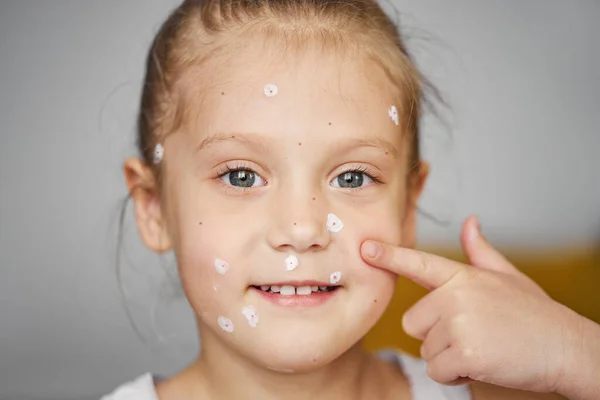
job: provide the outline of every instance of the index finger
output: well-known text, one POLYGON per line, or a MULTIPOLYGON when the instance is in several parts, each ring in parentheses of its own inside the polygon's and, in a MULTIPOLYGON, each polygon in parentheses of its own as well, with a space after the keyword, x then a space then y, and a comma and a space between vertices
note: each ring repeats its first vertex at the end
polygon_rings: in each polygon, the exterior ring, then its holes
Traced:
POLYGON ((458 273, 464 270, 466 266, 458 262, 428 253, 412 249, 393 246, 369 240, 363 243, 361 247, 361 253, 364 260, 369 264, 375 267, 387 270, 410 279, 429 290, 435 289, 440 287, 449 281, 458 273))

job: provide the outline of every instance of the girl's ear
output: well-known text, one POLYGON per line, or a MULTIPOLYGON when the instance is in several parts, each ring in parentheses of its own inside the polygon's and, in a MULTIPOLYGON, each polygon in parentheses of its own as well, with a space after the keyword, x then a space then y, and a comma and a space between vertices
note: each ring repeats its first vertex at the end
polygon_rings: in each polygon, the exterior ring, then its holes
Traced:
POLYGON ((412 172, 407 183, 407 199, 404 219, 402 225, 402 246, 405 247, 414 248, 416 241, 416 223, 417 205, 426 183, 429 173, 429 163, 423 161, 419 161, 418 169, 412 172))
POLYGON ((162 253, 171 250, 172 246, 171 240, 168 232, 165 215, 163 215, 157 182, 153 172, 143 161, 138 158, 130 158, 125 161, 123 169, 127 186, 134 203, 136 224, 142 240, 145 245, 151 250, 158 253, 162 253))

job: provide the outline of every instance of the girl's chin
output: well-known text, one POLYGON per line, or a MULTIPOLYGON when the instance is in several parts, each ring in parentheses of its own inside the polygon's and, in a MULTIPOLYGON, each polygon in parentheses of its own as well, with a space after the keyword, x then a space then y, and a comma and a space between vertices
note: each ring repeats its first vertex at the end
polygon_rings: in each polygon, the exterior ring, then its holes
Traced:
POLYGON ((290 354, 286 354, 285 359, 278 358, 264 357, 259 360, 257 360, 262 367, 269 371, 284 374, 295 374, 308 373, 319 370, 344 354, 344 352, 337 354, 322 354, 321 356, 309 357, 306 354, 300 355, 296 358, 292 358, 290 354))
POLYGON ((335 360, 348 353, 349 350, 356 348, 360 351, 360 346, 356 347, 359 343, 360 337, 355 340, 351 340, 347 337, 343 339, 332 340, 330 334, 326 337, 316 338, 314 337, 310 340, 285 341, 267 340, 259 346, 245 350, 246 356, 254 361, 254 363, 270 371, 287 374, 296 373, 305 373, 317 370, 331 363, 335 360), (258 347, 263 351, 256 351, 258 347))

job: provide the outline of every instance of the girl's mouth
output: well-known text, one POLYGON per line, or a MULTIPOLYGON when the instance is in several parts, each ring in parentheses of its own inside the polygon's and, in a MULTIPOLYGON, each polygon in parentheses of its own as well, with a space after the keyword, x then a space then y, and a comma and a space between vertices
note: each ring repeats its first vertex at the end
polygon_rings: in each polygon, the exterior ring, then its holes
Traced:
POLYGON ((336 290, 341 286, 337 285, 331 286, 307 285, 299 286, 289 285, 265 285, 257 286, 253 285, 252 288, 259 290, 266 293, 275 294, 279 294, 283 296, 306 295, 310 295, 314 293, 323 293, 330 292, 336 290))
POLYGON ((310 281, 302 281, 300 282, 284 282, 268 285, 252 285, 248 288, 257 294, 262 298, 277 305, 287 307, 312 307, 320 305, 333 297, 340 292, 341 285, 329 285, 324 282, 310 281))

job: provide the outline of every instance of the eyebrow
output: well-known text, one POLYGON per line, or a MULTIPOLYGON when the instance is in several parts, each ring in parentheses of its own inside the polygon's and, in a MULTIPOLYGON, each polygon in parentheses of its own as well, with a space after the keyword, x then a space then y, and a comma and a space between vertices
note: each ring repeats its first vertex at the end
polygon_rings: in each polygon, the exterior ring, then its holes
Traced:
MULTIPOLYGON (((245 133, 241 134, 229 133, 218 133, 203 140, 196 148, 197 153, 209 147, 220 143, 231 142, 238 143, 250 148, 263 152, 268 150, 270 140, 259 134, 253 133, 245 133)), ((382 138, 359 139, 346 139, 341 147, 343 153, 356 148, 365 147, 374 148, 390 154, 393 158, 398 158, 398 150, 394 144, 382 138)))
POLYGON ((236 134, 234 133, 218 133, 203 140, 196 148, 196 152, 199 152, 209 147, 220 143, 231 142, 238 143, 250 148, 253 148, 259 151, 267 151, 269 140, 263 136, 253 133, 236 134))
POLYGON ((394 144, 380 137, 375 138, 350 140, 347 145, 343 146, 345 151, 355 148, 364 147, 369 147, 377 149, 387 154, 389 153, 392 157, 397 158, 399 153, 398 150, 394 144))

